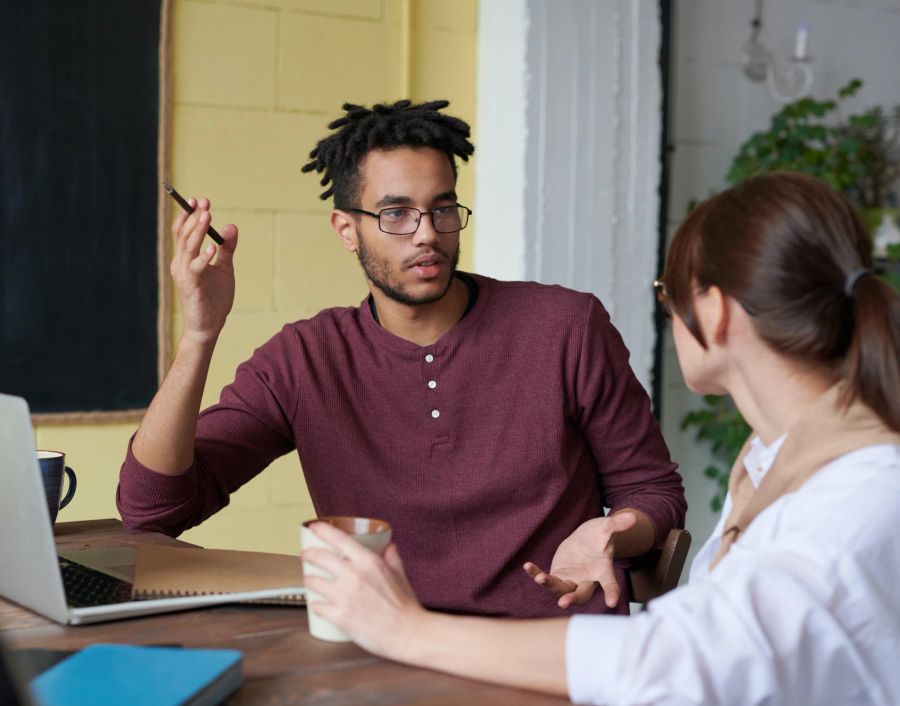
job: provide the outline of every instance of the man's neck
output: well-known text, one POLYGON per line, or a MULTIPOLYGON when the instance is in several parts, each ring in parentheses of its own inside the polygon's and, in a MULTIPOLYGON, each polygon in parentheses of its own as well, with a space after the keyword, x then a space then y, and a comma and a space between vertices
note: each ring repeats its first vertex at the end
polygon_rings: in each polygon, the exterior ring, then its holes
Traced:
POLYGON ((370 286, 371 293, 377 312, 378 321, 384 329, 401 338, 421 346, 427 346, 436 342, 458 322, 467 308, 469 296, 467 287, 458 277, 454 277, 449 288, 442 298, 429 304, 411 305, 403 304, 388 297, 378 289, 370 286))

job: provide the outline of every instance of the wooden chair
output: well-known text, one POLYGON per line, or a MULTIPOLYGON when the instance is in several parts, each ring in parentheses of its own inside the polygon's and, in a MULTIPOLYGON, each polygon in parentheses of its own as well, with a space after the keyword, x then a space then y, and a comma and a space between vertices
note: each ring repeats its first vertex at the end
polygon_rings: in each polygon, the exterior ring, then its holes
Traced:
POLYGON ((644 604, 674 588, 678 584, 691 542, 691 535, 686 529, 671 529, 661 549, 654 551, 635 561, 626 572, 632 602, 644 604))

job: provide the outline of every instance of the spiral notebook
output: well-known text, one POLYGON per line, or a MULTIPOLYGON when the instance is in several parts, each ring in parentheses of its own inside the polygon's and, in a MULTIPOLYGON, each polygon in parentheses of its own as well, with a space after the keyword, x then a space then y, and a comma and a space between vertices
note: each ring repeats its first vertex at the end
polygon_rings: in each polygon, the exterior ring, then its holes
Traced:
POLYGON ((304 604, 301 561, 299 556, 271 553, 141 544, 137 548, 133 588, 133 595, 136 600, 180 596, 259 592, 263 594, 258 600, 241 602, 304 604), (283 590, 274 599, 272 592, 283 590))

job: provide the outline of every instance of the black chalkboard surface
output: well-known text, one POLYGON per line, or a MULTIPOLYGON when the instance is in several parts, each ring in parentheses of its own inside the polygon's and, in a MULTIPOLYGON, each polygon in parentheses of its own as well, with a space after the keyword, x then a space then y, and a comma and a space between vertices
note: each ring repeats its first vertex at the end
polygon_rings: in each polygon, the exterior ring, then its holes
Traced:
POLYGON ((158 347, 157 330, 159 287, 157 248, 159 68, 160 0, 29 0, 25 3, 2 0, 0 12, 0 392, 24 396, 34 412, 62 413, 101 410, 128 410, 147 406, 158 384, 158 347))

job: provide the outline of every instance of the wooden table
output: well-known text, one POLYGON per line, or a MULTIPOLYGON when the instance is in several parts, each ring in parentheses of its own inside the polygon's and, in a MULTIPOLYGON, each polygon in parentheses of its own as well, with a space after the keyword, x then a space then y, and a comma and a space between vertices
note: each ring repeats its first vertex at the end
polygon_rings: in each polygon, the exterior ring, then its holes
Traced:
MULTIPOLYGON (((275 606, 224 606, 76 627, 62 626, 0 598, 0 629, 6 649, 31 647, 77 649, 98 641, 137 644, 178 644, 188 647, 231 648, 244 652, 244 683, 227 704, 289 704, 397 706, 415 704, 449 706, 457 704, 547 706, 568 703, 564 700, 412 668, 372 656, 351 643, 327 643, 309 636, 305 609, 275 606)), ((128 535, 117 520, 57 523, 55 533, 58 548, 69 548, 114 545, 133 545, 144 542, 174 544, 182 543, 159 534, 128 535)))

